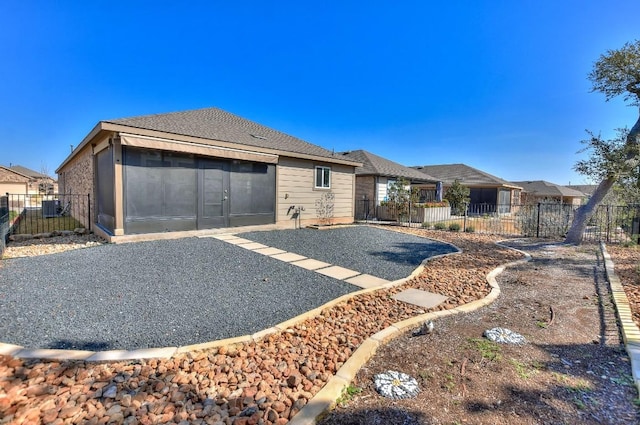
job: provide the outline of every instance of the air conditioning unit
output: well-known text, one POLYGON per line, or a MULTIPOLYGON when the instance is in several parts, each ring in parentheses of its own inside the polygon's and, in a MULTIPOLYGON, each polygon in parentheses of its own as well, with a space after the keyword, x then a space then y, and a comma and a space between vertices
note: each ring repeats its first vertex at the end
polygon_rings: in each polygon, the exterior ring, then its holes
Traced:
POLYGON ((42 201, 42 213, 44 218, 58 217, 59 205, 60 207, 60 201, 58 200, 45 200, 47 201, 42 201))

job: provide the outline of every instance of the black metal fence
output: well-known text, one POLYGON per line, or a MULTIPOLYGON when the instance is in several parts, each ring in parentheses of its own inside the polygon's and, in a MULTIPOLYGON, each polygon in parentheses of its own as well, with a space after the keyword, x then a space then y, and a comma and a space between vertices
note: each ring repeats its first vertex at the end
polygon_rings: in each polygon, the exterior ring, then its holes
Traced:
POLYGON ((10 224, 10 217, 8 205, 8 196, 0 196, 0 258, 2 255, 6 247, 8 240, 10 224))
POLYGON ((0 226, 2 239, 6 242, 9 236, 15 234, 36 234, 74 230, 78 228, 82 228, 91 231, 91 208, 90 195, 68 194, 7 194, 0 198, 0 226))
MULTIPOLYGON (((571 226, 578 206, 558 203, 515 204, 467 204, 436 208, 423 207, 422 204, 387 205, 375 206, 371 200, 357 200, 356 205, 356 220, 394 223, 399 225, 444 230, 450 230, 511 236, 550 238, 563 238, 571 226)), ((584 234, 583 240, 596 242, 603 241, 610 243, 625 243, 631 241, 638 242, 640 231, 640 205, 628 205, 622 206, 600 205, 587 224, 584 234)))

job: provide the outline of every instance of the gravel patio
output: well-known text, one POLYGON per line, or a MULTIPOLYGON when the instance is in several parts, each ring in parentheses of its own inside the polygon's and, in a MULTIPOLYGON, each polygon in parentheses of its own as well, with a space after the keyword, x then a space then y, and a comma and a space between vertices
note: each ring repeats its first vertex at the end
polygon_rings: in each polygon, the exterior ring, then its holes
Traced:
MULTIPOLYGON (((296 316, 347 293, 359 290, 356 286, 211 238, 189 238, 102 246, 35 257, 4 260, 0 272, 0 341, 32 348, 80 349, 94 351, 188 345, 254 333, 296 316)), ((300 230, 244 233, 242 237, 271 246, 390 280, 406 277, 427 257, 454 251, 451 246, 427 239, 371 227, 347 227, 328 231, 300 230)))

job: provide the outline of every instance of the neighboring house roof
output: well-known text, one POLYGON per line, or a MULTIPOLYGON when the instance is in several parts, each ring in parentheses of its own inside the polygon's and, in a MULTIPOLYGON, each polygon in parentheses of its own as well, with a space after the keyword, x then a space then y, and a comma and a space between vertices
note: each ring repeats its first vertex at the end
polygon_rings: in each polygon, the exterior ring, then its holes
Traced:
POLYGON ((362 166, 356 167, 355 171, 356 175, 368 175, 392 177, 405 178, 412 181, 433 182, 437 182, 438 180, 412 168, 407 167, 364 150, 357 150, 337 153, 336 156, 341 156, 363 164, 362 166))
POLYGON ((464 164, 445 164, 443 165, 435 165, 415 166, 411 167, 432 177, 441 181, 446 184, 451 184, 458 180, 463 186, 502 186, 510 188, 520 189, 520 187, 514 184, 495 176, 464 164))
POLYGON ((100 121, 71 154, 58 168, 59 171, 74 155, 78 151, 93 139, 99 133, 108 131, 137 134, 153 137, 161 137, 192 142, 196 137, 197 143, 214 146, 239 147, 251 147, 254 151, 310 159, 323 159, 329 162, 339 163, 354 166, 361 164, 339 157, 329 150, 217 108, 213 107, 188 111, 148 115, 100 121))
POLYGON ((513 182, 513 183, 522 187, 524 192, 540 197, 583 197, 585 196, 583 192, 564 186, 559 185, 541 180, 536 181, 523 181, 513 182))
POLYGON ((3 170, 9 173, 12 173, 9 175, 14 175, 18 178, 22 180, 18 182, 27 182, 31 180, 31 176, 30 178, 29 176, 12 169, 12 167, 8 167, 2 166, 0 164, 0 170, 3 170))
POLYGON ((13 171, 29 177, 32 178, 39 179, 46 178, 51 179, 51 177, 47 175, 27 168, 22 166, 17 165, 13 165, 9 167, 8 168, 13 171))
POLYGON ((592 196, 597 187, 597 185, 566 185, 565 187, 580 191, 581 192, 585 195, 588 196, 592 196))

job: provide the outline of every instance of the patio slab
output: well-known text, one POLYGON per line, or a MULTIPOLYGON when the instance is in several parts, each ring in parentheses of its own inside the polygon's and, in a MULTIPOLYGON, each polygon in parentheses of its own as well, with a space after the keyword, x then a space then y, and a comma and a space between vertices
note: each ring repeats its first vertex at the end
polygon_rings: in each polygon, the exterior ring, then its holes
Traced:
POLYGON ((393 296, 394 299, 422 307, 426 309, 432 308, 444 302, 448 297, 426 291, 410 288, 393 296))

